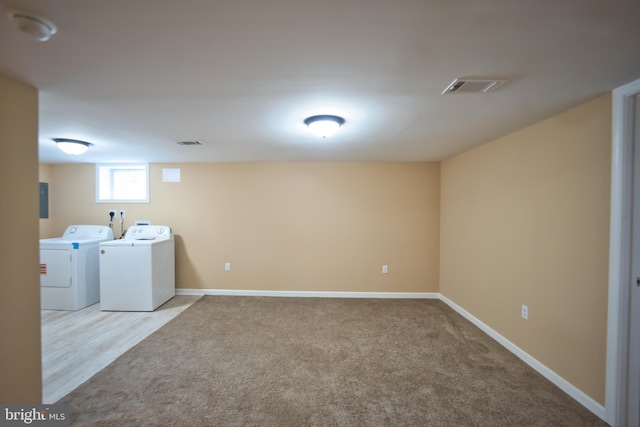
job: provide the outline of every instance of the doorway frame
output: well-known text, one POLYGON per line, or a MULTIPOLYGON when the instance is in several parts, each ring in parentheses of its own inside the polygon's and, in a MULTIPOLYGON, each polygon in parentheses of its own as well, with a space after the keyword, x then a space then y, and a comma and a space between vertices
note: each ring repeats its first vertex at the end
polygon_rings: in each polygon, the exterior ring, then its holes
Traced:
POLYGON ((640 95, 640 78, 613 90, 612 95, 612 150, 609 273, 607 348, 605 406, 606 421, 613 426, 623 425, 626 421, 628 400, 627 391, 629 335, 630 324, 629 299, 630 293, 629 284, 631 280, 631 239, 633 183, 634 105, 635 96, 640 95))

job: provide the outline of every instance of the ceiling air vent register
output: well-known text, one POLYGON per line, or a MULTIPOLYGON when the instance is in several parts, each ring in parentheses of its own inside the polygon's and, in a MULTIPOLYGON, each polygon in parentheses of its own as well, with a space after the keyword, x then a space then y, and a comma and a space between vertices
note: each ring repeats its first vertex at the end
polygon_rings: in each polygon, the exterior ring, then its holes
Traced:
POLYGON ((492 92, 507 81, 503 79, 455 79, 441 94, 480 94, 492 92))
POLYGON ((179 141, 175 142, 179 145, 186 146, 199 146, 203 145, 202 142, 193 140, 195 141, 179 141))

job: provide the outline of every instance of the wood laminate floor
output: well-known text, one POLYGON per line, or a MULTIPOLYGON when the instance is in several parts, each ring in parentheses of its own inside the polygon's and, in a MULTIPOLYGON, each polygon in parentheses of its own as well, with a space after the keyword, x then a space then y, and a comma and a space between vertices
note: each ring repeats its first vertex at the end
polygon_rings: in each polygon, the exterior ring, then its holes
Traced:
POLYGON ((198 300, 201 296, 176 296, 153 312, 101 312, 99 303, 78 311, 41 310, 42 343, 43 395, 43 404, 53 404, 97 373, 118 357, 172 319, 198 300))

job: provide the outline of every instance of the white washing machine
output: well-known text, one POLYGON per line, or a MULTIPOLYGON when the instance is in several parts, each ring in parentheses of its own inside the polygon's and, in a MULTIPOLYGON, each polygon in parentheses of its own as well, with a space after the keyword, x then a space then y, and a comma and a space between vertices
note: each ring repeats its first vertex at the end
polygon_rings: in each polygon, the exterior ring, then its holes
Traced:
POLYGON ((173 233, 170 227, 155 225, 137 225, 129 228, 123 239, 104 242, 100 243, 100 307, 102 311, 153 311, 175 295, 175 249, 173 233))
POLYGON ((62 237, 45 239, 40 239, 40 266, 41 308, 56 310, 78 310, 98 302, 100 298, 99 279, 99 242, 113 240, 113 233, 110 227, 95 225, 70 225, 65 231, 62 237))

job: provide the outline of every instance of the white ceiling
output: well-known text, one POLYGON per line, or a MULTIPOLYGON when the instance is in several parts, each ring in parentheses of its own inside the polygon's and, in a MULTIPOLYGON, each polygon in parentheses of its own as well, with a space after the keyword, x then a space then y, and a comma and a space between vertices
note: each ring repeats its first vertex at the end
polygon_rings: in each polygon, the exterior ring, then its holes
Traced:
POLYGON ((171 162, 328 161, 438 161, 548 117, 640 77, 640 1, 564 0, 322 0, 0 0, 3 15, 11 6, 47 17, 58 26, 58 33, 47 42, 36 41, 17 31, 7 16, 0 16, 0 72, 32 85, 40 90, 40 161, 53 163, 130 161, 171 162), (510 79, 496 91, 488 94, 441 95, 442 90, 457 77, 510 79), (346 125, 331 139, 319 139, 304 129, 303 119, 314 114, 336 114, 346 118, 346 125), (56 137, 86 140, 95 144, 85 155, 72 157, 59 151, 50 139, 56 137), (202 140, 201 147, 178 146, 180 140, 202 140))

